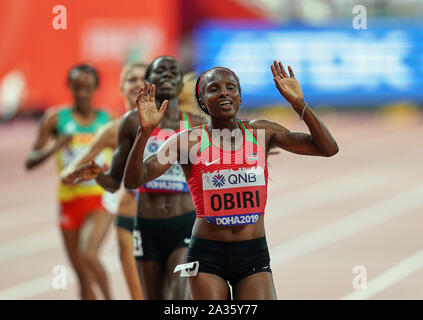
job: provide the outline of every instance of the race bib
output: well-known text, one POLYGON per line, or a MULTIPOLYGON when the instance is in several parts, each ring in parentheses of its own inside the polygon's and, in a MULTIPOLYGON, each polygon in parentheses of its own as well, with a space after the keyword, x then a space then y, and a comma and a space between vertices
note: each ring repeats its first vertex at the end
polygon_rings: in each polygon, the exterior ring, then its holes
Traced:
POLYGON ((133 230, 133 253, 135 257, 139 257, 143 256, 142 240, 141 236, 141 232, 138 230, 133 230))
POLYGON ((267 191, 264 171, 262 167, 255 167, 251 168, 242 168, 238 170, 232 170, 228 169, 202 174, 204 207, 205 217, 209 222, 219 225, 228 226, 250 224, 254 224, 258 220, 260 213, 264 212, 267 196, 267 191))
POLYGON ((199 261, 195 261, 189 263, 177 265, 174 270, 174 274, 175 273, 181 270, 180 277, 189 277, 196 276, 198 272, 199 266, 199 261))
POLYGON ((148 182, 144 185, 145 189, 150 190, 157 190, 179 192, 190 192, 182 169, 178 163, 174 163, 164 174, 157 178, 153 180, 148 182))
MULTIPOLYGON (((178 163, 174 163, 166 172, 159 177, 153 180, 146 183, 143 187, 148 191, 178 192, 189 192, 184 173, 181 167, 178 163)), ((162 129, 158 135, 152 136, 148 139, 146 147, 144 153, 144 159, 157 152, 159 149, 169 137, 173 131, 162 129)))

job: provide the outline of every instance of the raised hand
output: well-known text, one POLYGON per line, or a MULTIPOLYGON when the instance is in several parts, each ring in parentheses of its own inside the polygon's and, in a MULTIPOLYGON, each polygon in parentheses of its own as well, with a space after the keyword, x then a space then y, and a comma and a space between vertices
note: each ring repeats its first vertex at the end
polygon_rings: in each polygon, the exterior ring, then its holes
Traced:
POLYGON ((282 95, 293 107, 298 113, 301 112, 302 107, 303 95, 299 82, 296 79, 292 68, 288 65, 289 75, 286 72, 281 62, 274 61, 274 62, 271 66, 271 70, 273 75, 276 86, 282 95))
POLYGON ((155 87, 154 83, 151 87, 150 91, 150 95, 148 91, 149 84, 150 83, 146 82, 144 87, 140 91, 136 101, 139 115, 139 119, 141 128, 151 130, 155 128, 160 122, 164 116, 168 105, 168 100, 164 100, 159 110, 155 102, 155 87))

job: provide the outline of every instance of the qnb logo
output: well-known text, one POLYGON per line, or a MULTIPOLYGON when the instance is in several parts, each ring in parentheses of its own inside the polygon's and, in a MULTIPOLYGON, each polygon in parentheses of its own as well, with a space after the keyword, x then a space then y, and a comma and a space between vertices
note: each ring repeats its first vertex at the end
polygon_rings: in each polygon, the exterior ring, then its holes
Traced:
POLYGON ((226 181, 224 176, 222 174, 218 174, 213 177, 213 184, 215 187, 219 187, 219 188, 224 186, 226 181))
POLYGON ((257 182, 256 174, 254 173, 242 173, 238 174, 232 174, 228 176, 228 182, 231 184, 253 184, 256 182, 257 182))

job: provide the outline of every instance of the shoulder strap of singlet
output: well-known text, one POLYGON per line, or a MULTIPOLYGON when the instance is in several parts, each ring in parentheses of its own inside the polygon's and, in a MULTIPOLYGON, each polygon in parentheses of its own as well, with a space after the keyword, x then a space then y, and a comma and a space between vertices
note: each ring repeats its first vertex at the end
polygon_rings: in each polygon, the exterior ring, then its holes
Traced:
MULTIPOLYGON (((207 131, 206 124, 203 124, 201 128, 200 145, 198 153, 199 156, 207 147, 211 146, 211 143, 209 135, 207 131)), ((248 127, 243 121, 237 120, 239 126, 244 132, 245 137, 245 141, 247 141, 256 145, 262 147, 255 136, 248 127)))
POLYGON ((101 123, 107 123, 111 118, 109 113, 105 111, 101 110, 96 110, 96 120, 100 122, 101 123))
POLYGON ((72 120, 71 113, 71 109, 69 108, 64 108, 59 110, 58 109, 57 117, 56 128, 56 132, 60 134, 64 132, 65 127, 68 122, 72 120))
POLYGON ((102 110, 95 110, 95 119, 87 126, 81 126, 75 121, 73 117, 71 108, 65 108, 58 111, 58 118, 56 127, 59 134, 65 132, 65 127, 70 123, 68 122, 73 122, 76 130, 83 132, 88 132, 95 131, 98 125, 103 125, 109 121, 110 121, 110 115, 106 112, 102 110))
POLYGON ((183 122, 184 125, 184 129, 190 129, 192 126, 191 119, 189 115, 189 114, 184 111, 181 110, 180 113, 180 117, 183 122))
POLYGON ((240 127, 244 132, 246 141, 247 141, 254 144, 258 146, 261 146, 256 137, 251 131, 248 127, 243 121, 237 120, 240 127))
POLYGON ((203 124, 201 128, 200 142, 200 146, 198 151, 198 155, 199 155, 206 149, 211 146, 211 142, 206 128, 206 124, 203 124))

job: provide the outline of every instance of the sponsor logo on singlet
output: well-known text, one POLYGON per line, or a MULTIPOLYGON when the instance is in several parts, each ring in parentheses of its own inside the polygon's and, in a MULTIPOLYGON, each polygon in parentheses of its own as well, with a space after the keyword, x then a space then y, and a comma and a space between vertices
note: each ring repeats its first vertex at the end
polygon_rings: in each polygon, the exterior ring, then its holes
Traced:
POLYGON ((203 185, 203 190, 214 190, 220 188, 226 188, 228 189, 233 188, 248 187, 265 186, 265 179, 264 172, 263 168, 259 167, 247 168, 249 169, 244 168, 237 170, 226 169, 215 172, 202 173, 203 185))
POLYGON ((252 224, 257 222, 260 213, 264 211, 264 198, 266 194, 266 185, 264 171, 262 167, 255 167, 253 168, 242 168, 238 170, 232 170, 228 169, 202 174, 203 184, 203 193, 205 217, 208 221, 220 225, 235 225, 252 224))
POLYGON ((148 151, 151 153, 156 153, 159 148, 159 146, 155 141, 151 141, 148 145, 148 151))
POLYGON ((225 182, 226 181, 224 176, 220 174, 218 174, 213 177, 213 185, 217 187, 221 187, 224 186, 225 182))

